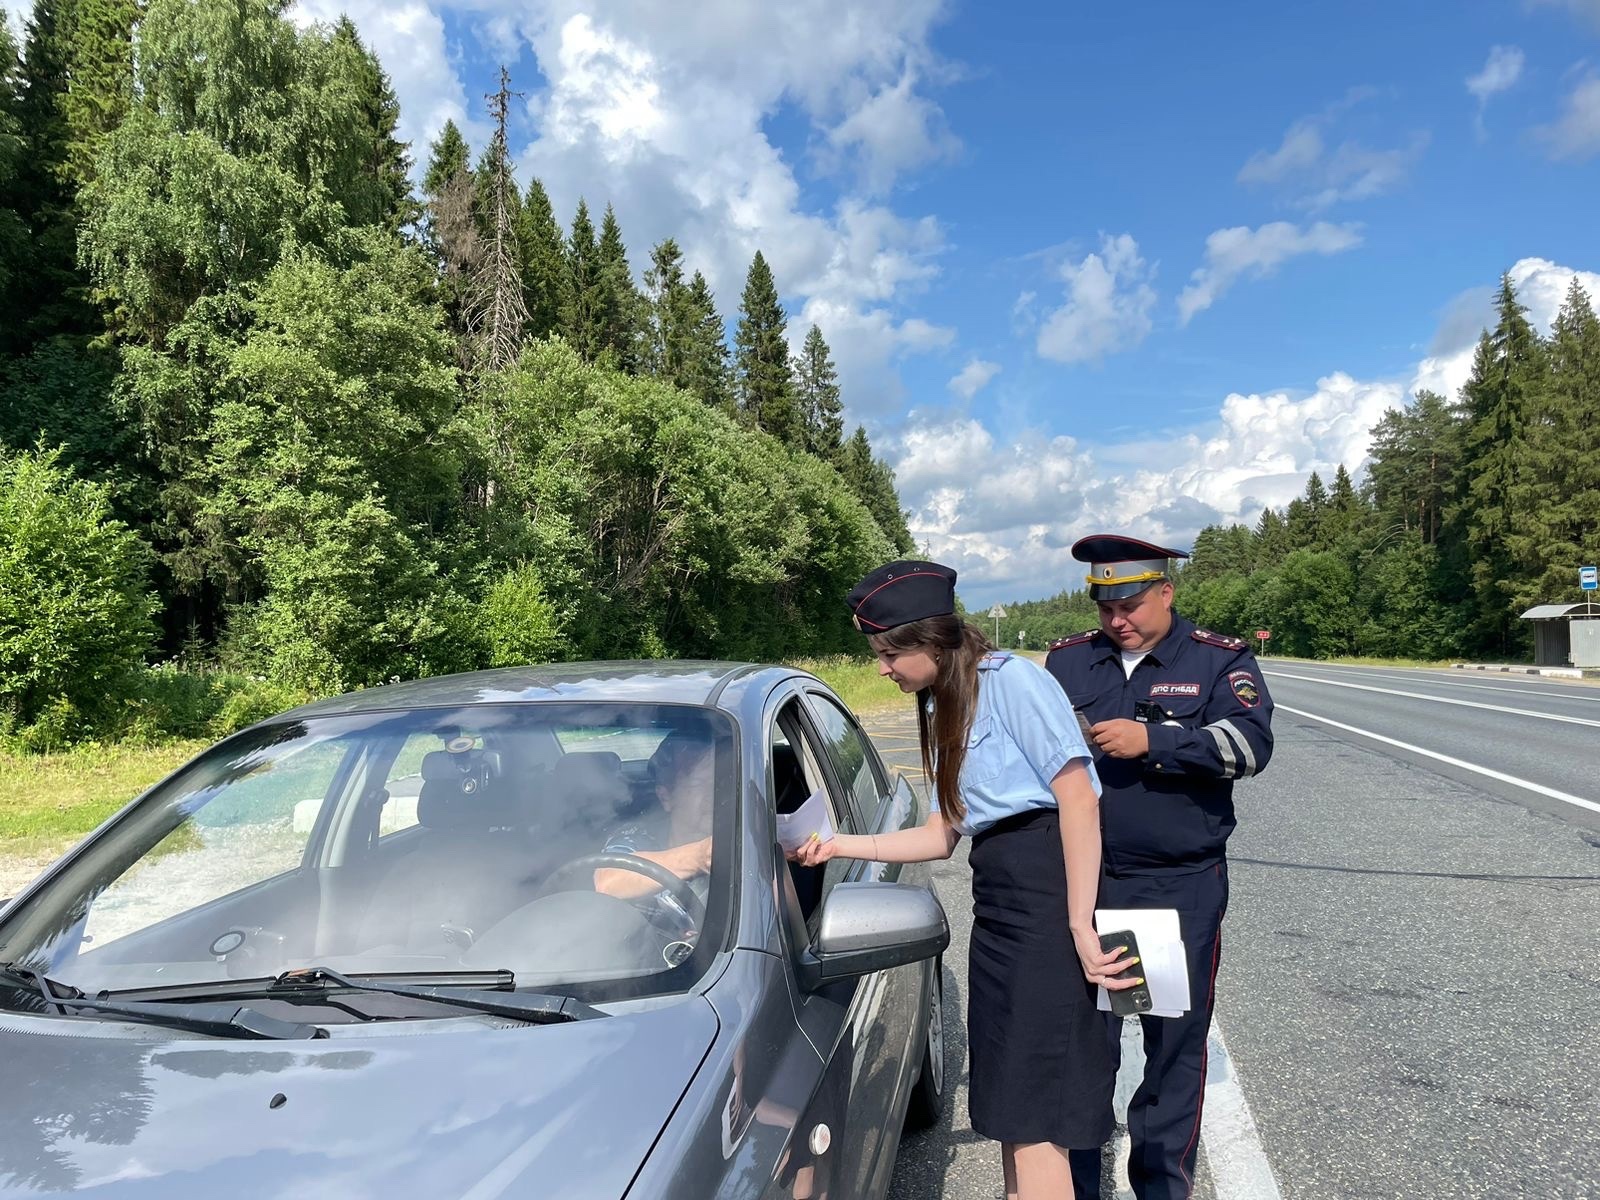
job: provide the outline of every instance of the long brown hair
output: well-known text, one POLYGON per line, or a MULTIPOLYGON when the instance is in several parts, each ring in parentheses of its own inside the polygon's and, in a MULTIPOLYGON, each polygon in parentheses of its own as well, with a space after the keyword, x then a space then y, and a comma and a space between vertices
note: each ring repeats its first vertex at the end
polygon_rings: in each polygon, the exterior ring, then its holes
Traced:
POLYGON ((981 629, 952 615, 940 615, 913 621, 870 636, 869 643, 874 651, 926 649, 934 653, 939 665, 934 684, 917 692, 917 716, 924 772, 932 783, 940 812, 952 826, 964 818, 966 810, 958 783, 977 702, 979 660, 994 647, 981 629))

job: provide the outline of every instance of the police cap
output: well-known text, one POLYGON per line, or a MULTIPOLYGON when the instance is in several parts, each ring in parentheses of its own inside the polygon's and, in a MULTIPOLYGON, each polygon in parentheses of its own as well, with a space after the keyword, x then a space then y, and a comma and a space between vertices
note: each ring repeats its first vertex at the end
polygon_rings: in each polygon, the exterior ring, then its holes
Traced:
POLYGON ((869 635, 928 617, 955 614, 954 587, 958 573, 953 569, 931 561, 901 560, 884 565, 865 576, 848 594, 846 600, 858 630, 869 635))
POLYGON ((1158 582, 1170 578, 1168 560, 1189 558, 1186 552, 1156 546, 1141 540, 1123 536, 1102 534, 1082 538, 1074 544, 1071 551, 1074 559, 1091 564, 1086 578, 1091 599, 1097 602, 1119 600, 1136 596, 1158 582))

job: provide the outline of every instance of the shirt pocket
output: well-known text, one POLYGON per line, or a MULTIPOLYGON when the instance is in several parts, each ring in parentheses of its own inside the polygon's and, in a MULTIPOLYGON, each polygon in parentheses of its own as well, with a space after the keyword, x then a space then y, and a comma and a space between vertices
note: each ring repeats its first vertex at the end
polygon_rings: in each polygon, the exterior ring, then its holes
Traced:
POLYGON ((1159 698, 1155 702, 1160 703, 1167 715, 1162 724, 1190 729, 1200 728, 1205 702, 1203 698, 1180 697, 1176 698, 1159 698))
POLYGON ((961 771, 960 784, 962 788, 979 787, 993 782, 1000 774, 1004 766, 1003 746, 1004 738, 997 722, 990 715, 975 718, 968 735, 965 757, 961 771))

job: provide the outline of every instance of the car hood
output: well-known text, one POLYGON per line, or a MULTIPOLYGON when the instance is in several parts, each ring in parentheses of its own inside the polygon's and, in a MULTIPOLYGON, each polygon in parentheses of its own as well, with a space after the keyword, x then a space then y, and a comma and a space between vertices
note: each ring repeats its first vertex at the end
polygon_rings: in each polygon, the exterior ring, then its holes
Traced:
POLYGON ((0 1013, 0 1197, 36 1197, 71 1192, 120 1200, 310 1195, 348 1200, 407 1197, 487 1199, 508 1195, 618 1200, 624 1193, 716 1037, 718 1019, 703 998, 691 997, 663 1008, 552 1026, 384 1026, 385 1034, 294 1042, 196 1040, 167 1037, 152 1028, 0 1013))

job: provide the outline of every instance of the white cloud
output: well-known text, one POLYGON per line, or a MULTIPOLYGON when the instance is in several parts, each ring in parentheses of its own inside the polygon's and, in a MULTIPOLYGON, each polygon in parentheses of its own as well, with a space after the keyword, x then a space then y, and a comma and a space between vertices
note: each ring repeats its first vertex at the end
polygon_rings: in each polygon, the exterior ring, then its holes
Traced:
MULTIPOLYGON (((657 241, 672 235, 683 249, 688 268, 705 272, 731 330, 749 261, 759 248, 768 259, 799 335, 815 320, 833 348, 851 410, 856 416, 885 412, 902 396, 894 363, 902 356, 948 346, 954 331, 906 316, 903 307, 936 275, 946 236, 933 217, 901 214, 883 198, 905 172, 948 158, 959 149, 928 89, 950 73, 930 48, 930 32, 946 11, 942 0, 866 6, 835 0, 797 7, 717 0, 686 6, 636 0, 458 0, 393 9, 386 0, 302 0, 308 18, 347 10, 389 69, 420 156, 445 119, 484 111, 476 95, 469 105, 439 15, 448 9, 464 16, 506 56, 531 46, 541 80, 524 71, 511 81, 529 92, 526 109, 515 114, 512 130, 532 128, 517 156, 520 179, 541 178, 564 225, 583 196, 594 210, 613 204, 637 271, 657 241), (792 111, 810 128, 813 158, 788 161, 765 133, 769 118, 792 111), (808 167, 838 174, 842 197, 824 211, 806 199, 800 170, 808 167), (408 30, 398 24, 404 11, 417 14, 408 30)), ((487 139, 481 124, 467 129, 476 151, 487 139)))
POLYGON ((1565 8, 1576 15, 1586 18, 1600 29, 1600 0, 1529 0, 1532 5, 1542 7, 1557 6, 1565 8))
POLYGON ((14 37, 18 43, 19 51, 25 22, 32 10, 32 4, 27 0, 0 0, 0 20, 9 17, 9 24, 14 37))
MULTIPOLYGON (((1428 385, 1452 398, 1465 372, 1478 331, 1491 318, 1492 289, 1473 289, 1446 306, 1432 354, 1417 365, 1412 379, 1363 380, 1338 371, 1319 380, 1310 395, 1283 391, 1225 396, 1213 421, 1195 430, 1151 430, 1138 440, 1092 444, 1093 431, 1049 439, 1029 430, 1002 442, 972 416, 923 411, 895 438, 882 441, 910 515, 909 526, 917 544, 960 570, 962 598, 971 606, 1038 595, 1079 586, 1083 567, 1069 557, 1075 539, 1101 530, 1127 532, 1185 549, 1205 524, 1232 521, 1254 524, 1264 506, 1280 508, 1302 493, 1311 470, 1328 481, 1341 464, 1356 475, 1369 455, 1371 428, 1388 409, 1403 405, 1416 388, 1428 385)), ((1581 272, 1538 258, 1526 258, 1508 272, 1532 323, 1547 332, 1574 277, 1600 302, 1600 274, 1581 272)))
MULTIPOLYGON (((1469 376, 1477 340, 1484 329, 1492 327, 1495 321, 1494 306, 1497 289, 1484 287, 1464 293, 1452 301, 1429 353, 1418 365, 1409 386, 1410 393, 1428 389, 1452 401, 1469 376)), ((1596 304, 1600 304, 1600 274, 1575 270, 1535 256, 1517 261, 1508 272, 1520 304, 1527 310, 1527 318, 1540 333, 1548 335, 1574 278, 1596 304)))
POLYGON ((1538 138, 1546 144, 1552 157, 1556 159, 1584 160, 1600 152, 1600 76, 1590 74, 1580 81, 1566 99, 1563 113, 1557 121, 1535 131, 1538 138))
POLYGON ((1360 225, 1319 222, 1305 228, 1286 222, 1276 222, 1253 229, 1242 226, 1218 230, 1207 237, 1204 264, 1192 273, 1190 282, 1177 299, 1181 324, 1187 324, 1195 314, 1209 307, 1241 277, 1262 278, 1274 272, 1284 261, 1305 254, 1332 255, 1361 245, 1360 225))
POLYGON ((1079 263, 1064 263, 1060 273, 1066 285, 1066 302, 1046 316, 1037 335, 1036 348, 1041 357, 1065 363, 1099 359, 1105 355, 1137 346, 1151 331, 1150 313, 1157 296, 1149 282, 1155 271, 1140 257, 1136 241, 1128 233, 1115 236, 1102 235, 1100 252, 1087 254, 1079 263))
POLYGON ((1342 114, 1374 95, 1367 89, 1353 89, 1348 95, 1320 113, 1304 117, 1291 124, 1276 150, 1255 152, 1236 175, 1240 183, 1274 187, 1285 193, 1295 205, 1316 212, 1339 203, 1375 197, 1397 186, 1426 149, 1429 139, 1425 133, 1414 133, 1405 144, 1389 149, 1374 149, 1348 138, 1330 150, 1326 134, 1342 114))
POLYGON ((969 400, 990 383, 1002 370, 1000 364, 979 359, 974 357, 955 375, 948 382, 949 389, 964 400, 969 400))
POLYGON ((1492 47, 1482 70, 1465 81, 1467 90, 1483 104, 1492 96, 1513 86, 1519 78, 1525 62, 1525 56, 1519 47, 1497 45, 1492 47))

